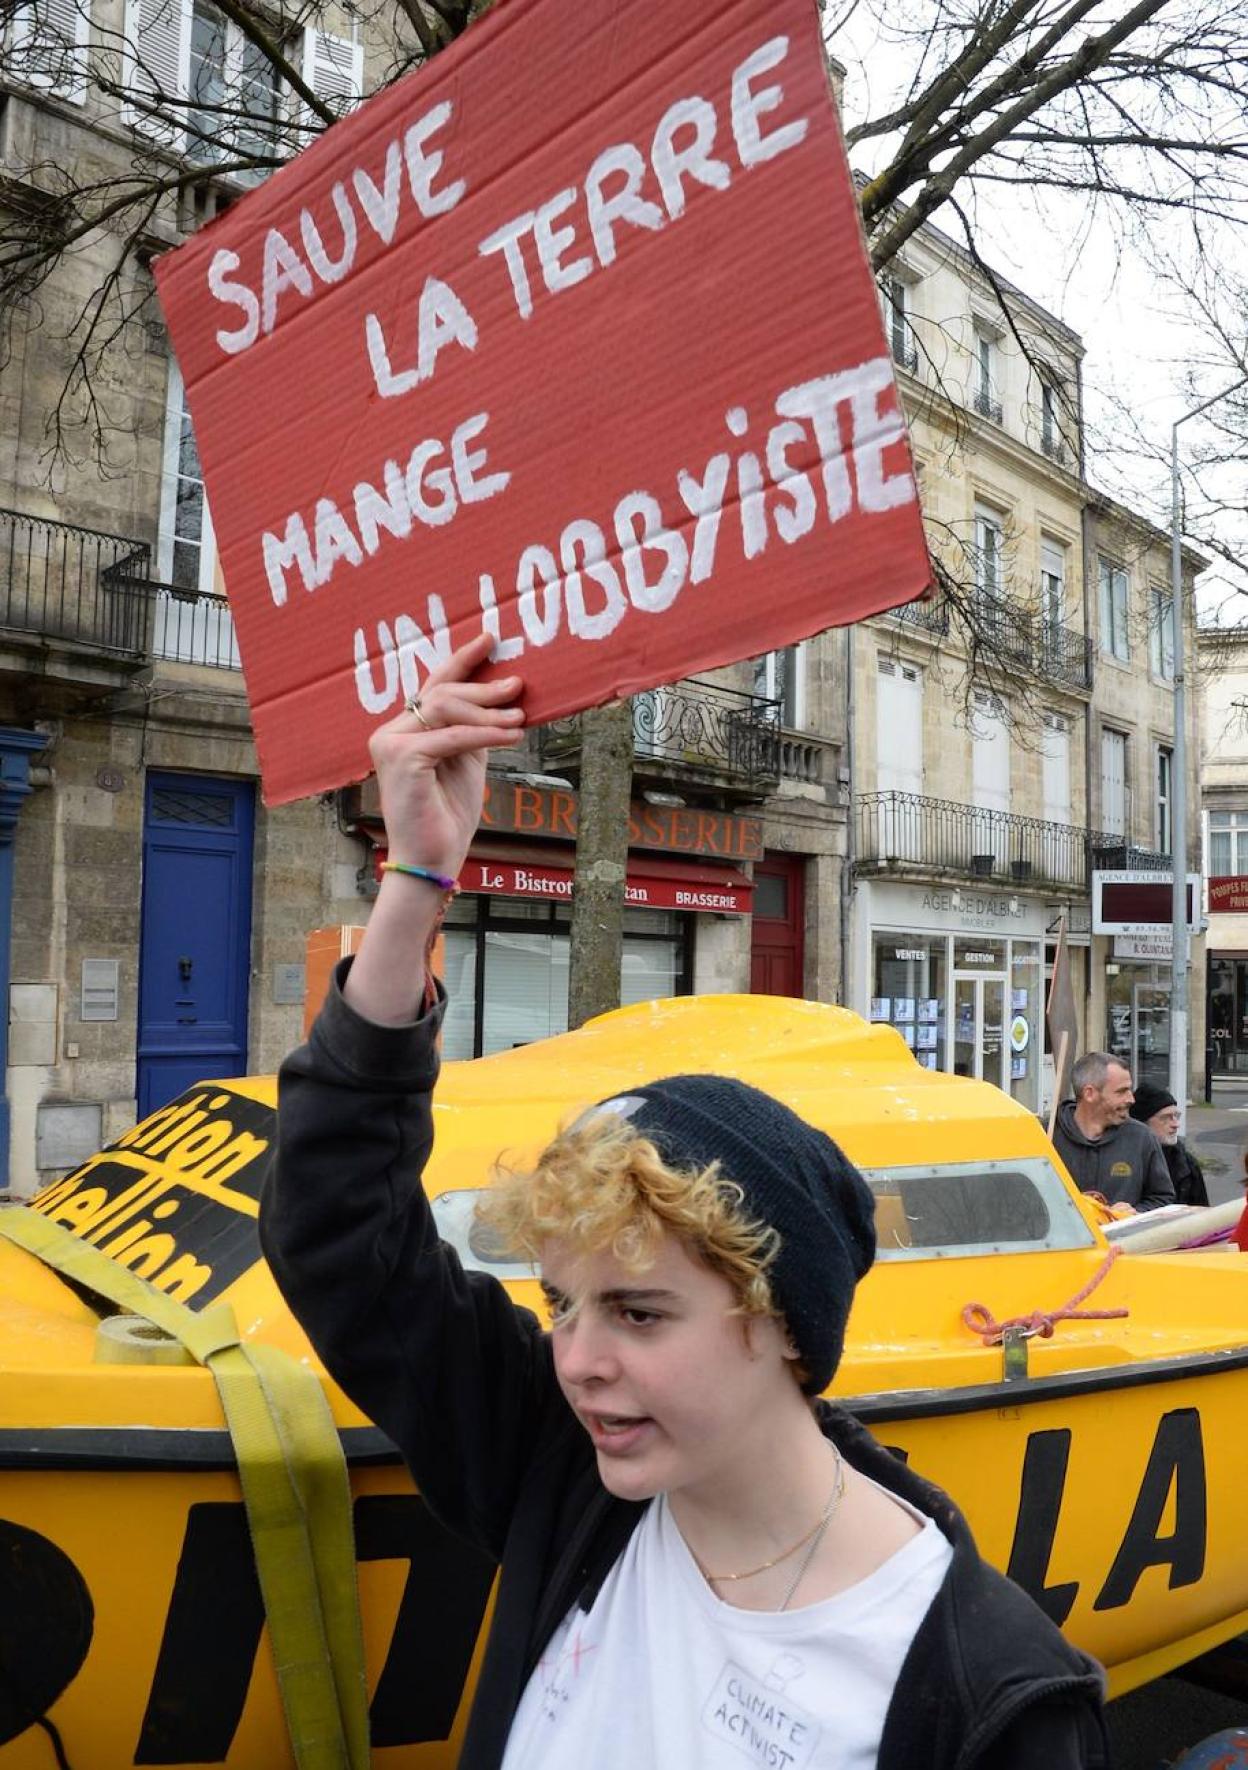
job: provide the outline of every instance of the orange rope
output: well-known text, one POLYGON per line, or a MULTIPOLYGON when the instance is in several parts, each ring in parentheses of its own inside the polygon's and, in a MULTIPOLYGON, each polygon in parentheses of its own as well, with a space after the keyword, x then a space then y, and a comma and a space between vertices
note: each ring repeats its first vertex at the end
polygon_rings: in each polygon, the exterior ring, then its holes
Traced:
POLYGON ((967 1329, 980 1335, 984 1345, 1000 1345, 1007 1330, 1018 1329, 1025 1336, 1052 1337, 1058 1323, 1065 1320, 1100 1320, 1126 1317, 1129 1312, 1125 1307, 1096 1310, 1084 1310, 1079 1307, 1103 1280, 1122 1251, 1119 1245, 1110 1248, 1103 1263, 1090 1280, 1065 1304, 1053 1312, 1036 1311, 998 1323, 988 1308, 981 1303, 969 1303, 961 1310, 961 1318, 967 1329))

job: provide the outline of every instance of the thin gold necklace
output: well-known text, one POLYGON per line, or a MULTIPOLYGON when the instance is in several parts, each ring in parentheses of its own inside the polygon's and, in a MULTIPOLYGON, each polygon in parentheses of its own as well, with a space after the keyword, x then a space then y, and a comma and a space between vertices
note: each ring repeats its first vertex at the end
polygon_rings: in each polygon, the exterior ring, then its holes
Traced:
POLYGON ((839 1452, 833 1444, 833 1453, 836 1460, 836 1473, 833 1487, 823 1512, 814 1525, 795 1542, 775 1557, 753 1568, 740 1572, 716 1575, 711 1573, 698 1560, 698 1565, 708 1583, 733 1583, 750 1579, 775 1567, 810 1543, 811 1549, 798 1571, 780 1608, 785 1609, 798 1584, 809 1566, 819 1542, 828 1528, 844 1489, 844 1470, 839 1452))

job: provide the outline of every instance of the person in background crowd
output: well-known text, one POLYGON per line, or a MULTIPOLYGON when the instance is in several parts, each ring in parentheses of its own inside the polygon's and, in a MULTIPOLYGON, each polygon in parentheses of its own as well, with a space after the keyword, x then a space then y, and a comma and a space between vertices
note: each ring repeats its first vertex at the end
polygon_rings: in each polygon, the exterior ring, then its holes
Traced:
POLYGON ((1103 1052, 1091 1052, 1078 1059, 1072 1070, 1073 1099, 1060 1104, 1053 1134, 1054 1145, 1080 1190, 1098 1193, 1110 1204, 1126 1203, 1141 1211, 1175 1203, 1175 1191, 1162 1149, 1152 1131, 1129 1116, 1134 1096, 1129 1072, 1115 1057, 1103 1052))
POLYGON ((1191 1206, 1209 1206, 1208 1193, 1200 1164, 1180 1135, 1181 1112, 1173 1096, 1168 1090, 1143 1082, 1136 1089, 1130 1112, 1131 1118, 1147 1127, 1160 1143, 1178 1203, 1191 1206))

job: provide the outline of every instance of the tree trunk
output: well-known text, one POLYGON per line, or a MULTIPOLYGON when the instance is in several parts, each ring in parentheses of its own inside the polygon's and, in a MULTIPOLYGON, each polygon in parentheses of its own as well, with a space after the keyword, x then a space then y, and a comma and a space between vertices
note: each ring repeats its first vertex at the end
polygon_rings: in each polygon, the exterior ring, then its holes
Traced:
POLYGON ((628 816, 632 785, 633 730, 631 701, 623 701, 583 713, 579 807, 569 961, 569 1028, 576 1028, 594 1016, 620 1006, 623 915, 628 844, 628 816))

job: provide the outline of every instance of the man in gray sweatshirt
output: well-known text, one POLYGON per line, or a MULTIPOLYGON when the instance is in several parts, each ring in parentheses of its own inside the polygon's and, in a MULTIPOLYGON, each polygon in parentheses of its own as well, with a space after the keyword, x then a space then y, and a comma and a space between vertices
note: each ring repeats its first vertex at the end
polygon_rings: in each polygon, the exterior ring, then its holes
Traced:
POLYGON ((1074 1098, 1059 1105, 1052 1142, 1081 1191, 1100 1193, 1109 1203, 1127 1203, 1141 1211, 1175 1203, 1175 1193, 1161 1146, 1152 1131, 1128 1115, 1134 1098, 1129 1071, 1113 1055, 1092 1051, 1076 1061, 1072 1074, 1074 1098))

